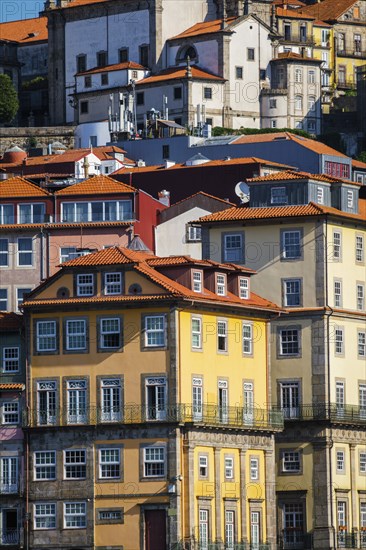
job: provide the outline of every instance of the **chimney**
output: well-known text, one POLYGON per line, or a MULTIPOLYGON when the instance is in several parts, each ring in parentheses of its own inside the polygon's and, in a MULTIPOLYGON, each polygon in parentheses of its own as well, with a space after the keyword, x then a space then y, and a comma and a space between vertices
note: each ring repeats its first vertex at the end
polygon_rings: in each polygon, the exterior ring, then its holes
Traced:
POLYGON ((166 206, 169 207, 170 205, 170 192, 166 190, 161 190, 163 191, 158 192, 158 197, 160 202, 166 206))
POLYGON ((165 159, 164 162, 164 166, 165 168, 169 168, 175 165, 176 164, 175 161, 169 160, 170 159, 165 159))
POLYGON ((87 155, 84 160, 83 166, 85 179, 88 179, 89 175, 89 163, 87 155))

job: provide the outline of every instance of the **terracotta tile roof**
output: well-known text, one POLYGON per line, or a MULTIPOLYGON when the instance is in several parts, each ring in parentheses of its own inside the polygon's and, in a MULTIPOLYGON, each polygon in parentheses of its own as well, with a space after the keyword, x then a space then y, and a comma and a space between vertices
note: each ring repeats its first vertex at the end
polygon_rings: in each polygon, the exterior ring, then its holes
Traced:
POLYGON ((218 269, 222 269, 226 271, 238 271, 242 273, 254 274, 256 272, 251 269, 244 266, 239 266, 235 264, 229 263, 224 264, 210 260, 200 260, 192 258, 189 256, 170 256, 168 257, 159 257, 145 260, 149 265, 155 267, 173 266, 182 265, 194 265, 204 267, 212 267, 218 269))
POLYGON ((363 162, 355 159, 352 159, 352 165, 353 169, 359 169, 366 170, 366 163, 363 162))
POLYGON ((296 19, 301 19, 310 20, 314 19, 314 17, 298 9, 285 9, 281 7, 277 7, 276 10, 276 15, 279 17, 283 17, 291 19, 295 18, 296 19))
POLYGON ((0 384, 0 390, 11 390, 21 390, 21 391, 25 389, 25 385, 20 383, 2 383, 4 384, 0 384))
POLYGON ((151 172, 159 170, 164 171, 172 171, 180 169, 201 169, 205 167, 240 165, 261 164, 267 166, 271 166, 281 168, 293 168, 290 166, 285 164, 267 160, 256 157, 239 157, 237 158, 210 160, 202 164, 196 165, 187 165, 184 163, 178 163, 166 168, 165 165, 153 165, 140 167, 136 166, 131 168, 121 168, 115 171, 112 175, 123 174, 127 172, 137 173, 144 172, 151 172))
POLYGON ((345 183, 359 186, 363 185, 357 182, 335 177, 325 174, 312 174, 307 172, 299 171, 289 171, 278 172, 266 175, 253 178, 247 178, 247 182, 255 182, 278 181, 292 181, 308 179, 330 183, 345 183))
POLYGON ((230 143, 231 146, 249 143, 272 142, 290 140, 295 142, 302 146, 315 152, 321 154, 341 157, 348 160, 349 157, 321 142, 293 134, 290 132, 276 132, 274 133, 243 135, 230 143))
POLYGON ((19 330, 23 325, 23 316, 12 312, 0 312, 0 330, 5 332, 9 330, 10 331, 19 330))
POLYGON ((64 229, 93 228, 100 228, 129 227, 136 222, 132 220, 130 221, 104 221, 92 222, 58 223, 32 224, 6 224, 0 225, 0 232, 17 231, 37 231, 42 229, 48 231, 64 229))
POLYGON ((42 41, 48 41, 47 17, 40 17, 38 18, 33 18, 1 23, 0 26, 0 36, 1 40, 8 40, 16 42, 20 44, 25 44, 42 41))
POLYGON ((316 204, 312 202, 306 205, 290 206, 246 208, 236 207, 202 217, 197 221, 201 223, 224 222, 231 222, 247 220, 275 219, 297 217, 308 217, 329 214, 339 217, 366 222, 366 212, 365 201, 359 200, 359 214, 352 214, 341 211, 331 207, 327 207, 316 204))
POLYGON ((271 61, 274 62, 281 61, 285 59, 300 61, 307 62, 314 62, 321 63, 321 60, 311 57, 303 56, 297 53, 293 52, 280 52, 277 57, 272 59, 271 61))
POLYGON ((328 21, 332 21, 336 20, 352 7, 358 0, 323 0, 323 1, 307 7, 303 10, 320 20, 328 21))
MULTIPOLYGON (((136 86, 142 86, 146 84, 149 84, 163 81, 181 79, 187 77, 187 68, 182 66, 180 67, 172 67, 164 70, 154 75, 152 75, 136 82, 136 86)), ((225 79, 217 75, 208 72, 193 65, 191 67, 192 77, 193 79, 206 80, 211 80, 224 82, 225 79)))
POLYGON ((0 181, 0 198, 30 197, 43 197, 52 196, 47 191, 19 176, 0 181))
POLYGON ((146 253, 146 252, 130 250, 126 248, 112 247, 111 248, 103 249, 95 253, 70 260, 60 265, 64 267, 83 266, 98 266, 107 265, 130 264, 140 261, 144 261, 148 258, 152 258, 151 254, 146 253))
POLYGON ((73 0, 69 2, 63 7, 61 8, 55 8, 58 9, 68 9, 75 8, 81 6, 86 6, 96 4, 103 4, 109 1, 110 0, 73 0))
POLYGON ((124 183, 118 181, 108 176, 101 175, 99 176, 94 176, 88 179, 65 188, 55 193, 56 196, 60 196, 89 195, 109 194, 132 193, 136 191, 134 188, 124 183))
POLYGON ((313 20, 313 26, 328 28, 332 28, 332 25, 329 24, 323 21, 319 20, 315 20, 314 22, 313 20))
POLYGON ((26 160, 26 166, 31 166, 57 164, 73 163, 92 153, 101 160, 104 159, 106 154, 110 154, 116 152, 123 154, 126 151, 115 146, 101 146, 103 147, 73 149, 67 150, 60 154, 48 155, 36 157, 28 157, 26 160))
POLYGON ((128 61, 123 63, 113 64, 102 67, 96 67, 76 74, 76 76, 80 76, 85 75, 94 74, 124 70, 132 69, 135 70, 146 70, 146 67, 132 61, 128 61))
POLYGON ((169 208, 175 206, 179 204, 187 201, 195 197, 202 196, 210 198, 225 204, 235 206, 235 203, 233 203, 227 200, 218 197, 207 193, 202 191, 193 194, 181 200, 171 204, 169 208))
POLYGON ((223 19, 220 19, 198 23, 187 29, 181 33, 169 39, 172 40, 214 33, 221 32, 229 30, 227 26, 239 18, 235 17, 230 17, 225 20, 224 29, 223 26, 223 19))

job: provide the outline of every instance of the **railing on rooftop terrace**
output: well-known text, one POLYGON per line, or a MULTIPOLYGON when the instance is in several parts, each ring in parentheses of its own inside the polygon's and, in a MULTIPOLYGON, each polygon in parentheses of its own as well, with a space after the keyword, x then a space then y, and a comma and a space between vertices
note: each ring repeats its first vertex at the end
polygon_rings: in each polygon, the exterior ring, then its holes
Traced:
POLYGON ((329 420, 335 423, 346 424, 366 425, 366 408, 355 405, 341 405, 334 403, 320 403, 318 404, 303 404, 292 407, 286 407, 282 409, 283 411, 285 422, 290 421, 301 420, 305 421, 312 420, 329 420))
POLYGON ((104 410, 95 406, 64 411, 48 410, 34 410, 24 414, 23 421, 23 427, 30 427, 84 425, 97 425, 113 423, 128 424, 137 424, 155 422, 191 423, 203 426, 222 427, 252 430, 270 431, 283 429, 283 412, 272 408, 265 409, 253 408, 248 409, 241 407, 223 407, 213 404, 206 404, 196 408, 191 404, 168 405, 163 408, 137 405, 132 405, 104 410))

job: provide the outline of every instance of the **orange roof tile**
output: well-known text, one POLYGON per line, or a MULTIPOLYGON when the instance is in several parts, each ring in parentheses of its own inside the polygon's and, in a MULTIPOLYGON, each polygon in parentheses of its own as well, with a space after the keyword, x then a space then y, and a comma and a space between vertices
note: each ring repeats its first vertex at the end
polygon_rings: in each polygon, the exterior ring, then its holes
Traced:
POLYGON ((236 207, 215 213, 202 217, 198 220, 201 223, 224 222, 231 222, 247 220, 259 220, 284 218, 317 216, 321 215, 330 214, 335 216, 364 222, 366 221, 365 208, 360 199, 360 205, 359 214, 346 213, 331 207, 321 206, 312 202, 306 205, 285 206, 273 207, 236 207))
POLYGON ((21 44, 25 44, 42 41, 48 41, 47 17, 39 17, 37 18, 33 18, 1 23, 0 26, 0 36, 1 40, 8 40, 17 42, 21 44))
POLYGON ((64 267, 83 266, 98 266, 107 265, 128 264, 132 264, 137 261, 143 261, 147 258, 151 258, 152 256, 146 252, 130 250, 126 248, 114 247, 110 247, 91 254, 79 257, 60 264, 64 267))
POLYGON ((105 156, 114 152, 125 154, 124 150, 115 146, 100 146, 102 147, 71 149, 59 154, 49 155, 37 157, 28 157, 26 160, 26 166, 32 166, 41 165, 73 163, 81 159, 85 156, 92 153, 101 160, 104 160, 105 156))
POLYGON ((56 196, 92 195, 109 194, 132 193, 136 191, 134 188, 126 184, 113 179, 111 177, 103 175, 98 175, 60 190, 55 193, 56 196))
POLYGON ((42 229, 48 231, 64 229, 93 228, 125 227, 129 227, 136 222, 132 220, 130 221, 105 221, 91 222, 57 223, 33 224, 6 224, 0 225, 0 232, 15 231, 37 231, 42 229))
POLYGON ((277 132, 271 133, 243 135, 230 143, 230 145, 238 145, 248 143, 271 142, 291 140, 319 154, 323 154, 341 157, 348 160, 349 157, 321 142, 291 133, 292 132, 277 132))
POLYGON ((76 74, 78 76, 108 72, 131 69, 138 70, 146 70, 146 67, 132 61, 127 61, 127 62, 109 65, 102 67, 96 67, 76 74))
POLYGON ((277 57, 272 59, 273 62, 280 61, 286 59, 299 61, 308 62, 314 62, 321 63, 321 60, 320 60, 316 58, 304 56, 294 52, 280 52, 277 57))
POLYGON ((332 28, 332 25, 329 24, 323 21, 319 20, 315 20, 314 22, 313 20, 313 26, 328 28, 332 28))
POLYGON ((352 181, 339 178, 325 174, 312 174, 307 172, 299 171, 289 171, 278 172, 266 175, 253 178, 247 178, 247 182, 255 182, 278 181, 293 181, 297 180, 310 179, 323 182, 330 183, 343 183, 352 184, 357 186, 361 186, 362 184, 352 181))
POLYGON ((25 385, 20 383, 2 383, 4 384, 0 384, 0 390, 23 390, 25 389, 25 385))
POLYGON ((298 9, 292 9, 288 8, 285 9, 281 7, 277 7, 276 10, 276 15, 279 17, 283 17, 291 19, 293 18, 298 19, 303 19, 310 20, 314 19, 314 17, 298 9))
POLYGON ((111 175, 123 174, 126 172, 130 173, 135 173, 155 171, 159 170, 164 171, 173 171, 179 169, 201 169, 206 167, 253 164, 253 163, 282 168, 291 168, 291 166, 285 164, 267 160, 256 157, 239 157, 237 158, 210 160, 202 164, 196 165, 187 165, 184 163, 175 164, 166 168, 165 165, 154 165, 139 167, 138 166, 125 168, 124 167, 117 170, 111 175))
MULTIPOLYGON (((164 70, 154 75, 152 75, 136 82, 136 86, 141 86, 147 84, 170 80, 182 79, 187 77, 187 69, 184 65, 180 67, 172 67, 164 70)), ((192 78, 195 79, 206 80, 225 81, 225 79, 217 75, 208 72, 193 65, 191 66, 192 78)))
POLYGON ((363 169, 361 170, 366 170, 366 163, 363 162, 355 159, 352 159, 352 167, 354 168, 363 169))
POLYGON ((303 10, 320 20, 328 21, 332 21, 336 20, 353 6, 358 0, 323 0, 322 2, 316 3, 313 5, 308 6, 303 10))
POLYGON ((47 191, 32 183, 20 176, 15 177, 0 181, 0 198, 30 197, 43 197, 52 196, 47 191))
POLYGON ((225 20, 220 19, 209 21, 202 22, 198 23, 187 29, 181 33, 169 39, 172 40, 196 36, 204 34, 208 34, 227 31, 230 30, 227 26, 239 18, 235 17, 230 17, 225 20), (223 21, 224 23, 224 29, 223 26, 223 21))

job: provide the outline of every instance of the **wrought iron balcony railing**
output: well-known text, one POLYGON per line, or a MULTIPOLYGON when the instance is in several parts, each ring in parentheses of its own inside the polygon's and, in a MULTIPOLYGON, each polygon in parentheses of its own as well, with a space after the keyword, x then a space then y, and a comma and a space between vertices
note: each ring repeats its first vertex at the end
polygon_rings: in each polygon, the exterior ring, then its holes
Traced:
POLYGON ((342 57, 353 57, 363 59, 365 59, 366 55, 366 50, 362 50, 356 47, 357 48, 349 49, 351 48, 343 49, 337 48, 337 56, 342 57))
POLYGON ((291 529, 284 529, 278 539, 278 548, 282 550, 309 550, 313 548, 312 543, 312 533, 306 533, 299 529, 295 528, 291 529))
POLYGON ((320 403, 318 404, 303 404, 291 407, 285 407, 282 409, 284 416, 285 422, 290 421, 300 420, 304 421, 317 420, 317 421, 328 420, 335 423, 344 424, 349 424, 366 426, 366 408, 355 405, 341 405, 334 403, 320 403))
POLYGON ((20 534, 18 530, 12 530, 2 529, 4 530, 0 530, 0 544, 3 545, 14 545, 19 543, 20 541, 20 534))
POLYGON ((36 427, 43 427, 79 425, 97 425, 114 423, 127 424, 137 424, 153 422, 178 423, 192 423, 205 426, 219 426, 240 429, 270 431, 279 431, 283 429, 283 415, 282 411, 272 408, 265 409, 236 407, 223 407, 213 404, 206 404, 197 407, 190 404, 179 404, 165 407, 145 406, 132 404, 104 411, 100 407, 92 406, 75 410, 58 411, 54 410, 36 410, 25 412, 23 419, 23 426, 31 428, 36 427))
POLYGON ((10 481, 5 479, 5 480, 0 478, 0 494, 17 494, 19 490, 19 484, 17 480, 12 480, 10 481))

